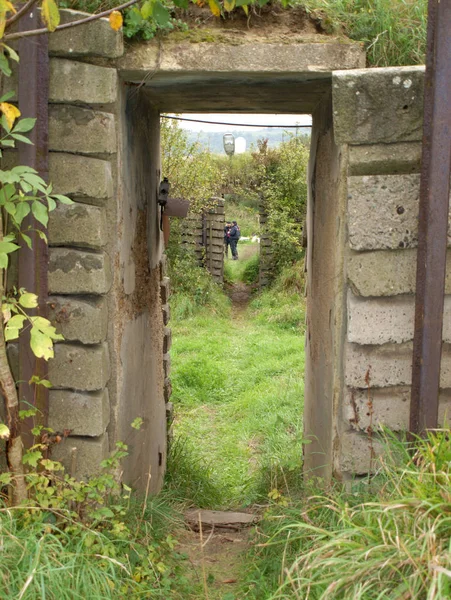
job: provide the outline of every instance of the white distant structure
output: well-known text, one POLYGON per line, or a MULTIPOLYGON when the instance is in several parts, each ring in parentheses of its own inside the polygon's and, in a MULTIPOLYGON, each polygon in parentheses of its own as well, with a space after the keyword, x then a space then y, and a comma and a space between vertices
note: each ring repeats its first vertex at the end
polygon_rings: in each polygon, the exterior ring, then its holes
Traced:
POLYGON ((246 151, 246 147, 247 143, 245 138, 243 137, 237 137, 235 140, 235 153, 238 154, 244 153, 246 151))

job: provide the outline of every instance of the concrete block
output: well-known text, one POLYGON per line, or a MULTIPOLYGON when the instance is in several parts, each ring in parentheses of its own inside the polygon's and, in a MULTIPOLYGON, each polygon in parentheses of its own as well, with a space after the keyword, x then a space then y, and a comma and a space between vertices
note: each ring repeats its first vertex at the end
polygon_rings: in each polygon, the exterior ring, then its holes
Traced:
MULTIPOLYGON (((379 346, 363 346, 355 344, 346 344, 344 361, 345 367, 345 381, 348 386, 359 388, 367 388, 366 377, 368 373, 371 388, 410 385, 412 376, 412 342, 402 344, 387 344, 379 346)), ((441 389, 451 388, 451 345, 444 344, 442 350, 441 377, 441 389)))
POLYGON ((172 384, 170 378, 166 378, 164 382, 164 400, 166 404, 168 403, 172 394, 172 384))
POLYGON ((164 375, 165 379, 169 377, 171 366, 171 357, 169 353, 163 355, 163 365, 164 375))
POLYGON ((51 152, 49 156, 49 169, 50 173, 49 177, 53 184, 55 192, 79 198, 87 197, 91 198, 106 199, 112 196, 113 192, 113 186, 110 162, 94 158, 90 158, 71 154, 51 152))
POLYGON ((109 257, 103 253, 99 254, 93 252, 61 248, 50 248, 49 255, 49 294, 92 294, 96 295, 107 293, 111 285, 111 271, 109 257))
POLYGON ((167 304, 169 300, 170 294, 170 281, 169 277, 164 277, 160 284, 160 291, 161 301, 163 305, 167 304))
POLYGON ((414 141, 420 141, 422 137, 424 81, 424 67, 397 67, 335 71, 332 76, 334 127, 335 143, 363 144, 383 142, 388 143, 414 141))
MULTIPOLYGON (((363 299, 348 293, 348 341, 364 345, 394 343, 401 343, 413 340, 414 326, 415 296, 400 296, 389 298, 381 298, 363 299)), ((443 341, 451 343, 451 318, 445 318, 443 328, 443 341)), ((444 313, 447 317, 451 317, 451 297, 446 295, 444 305, 444 313)))
POLYGON ((108 347, 106 343, 95 346, 82 346, 74 344, 62 343, 55 346, 55 357, 49 363, 49 379, 55 389, 68 389, 86 391, 93 391, 100 390, 104 388, 110 376, 110 367, 108 347))
POLYGON ((61 58, 51 58, 50 64, 49 102, 54 103, 100 105, 107 105, 115 102, 117 98, 117 91, 118 81, 116 69, 98 66, 61 58))
POLYGON ((97 475, 100 471, 100 465, 101 461, 108 457, 109 451, 108 436, 106 433, 96 438, 69 437, 53 447, 51 458, 61 462, 69 474, 77 479, 85 479, 97 475))
POLYGON ((84 154, 111 154, 117 152, 117 145, 115 119, 114 115, 110 113, 91 110, 75 106, 59 105, 49 105, 49 142, 50 150, 64 152, 68 152, 84 154))
MULTIPOLYGON (((83 25, 53 33, 49 37, 49 50, 52 55, 72 57, 85 56, 97 56, 109 58, 116 58, 122 56, 124 49, 122 31, 114 31, 110 26, 108 18, 103 18, 83 25)), ((61 24, 72 22, 90 16, 89 14, 68 9, 60 9, 61 24)))
POLYGON ((71 246, 84 247, 94 249, 99 249, 107 244, 108 239, 107 236, 107 225, 105 209, 100 207, 92 206, 85 204, 75 203, 71 205, 66 205, 60 204, 55 210, 50 213, 49 224, 49 246, 71 246))
POLYGON ((167 354, 169 351, 172 345, 172 331, 170 328, 166 327, 164 328, 163 349, 163 354, 167 354))
POLYGON ((383 448, 377 436, 370 437, 369 435, 356 432, 344 432, 340 438, 341 444, 341 448, 339 464, 339 471, 355 475, 362 475, 371 472, 377 465, 377 457, 382 454, 383 448))
POLYGON ((168 324, 170 320, 170 308, 169 304, 166 304, 162 306, 163 322, 165 326, 168 325, 168 324))
POLYGON ((419 199, 419 175, 388 175, 384 176, 354 176, 348 178, 348 214, 349 240, 351 248, 358 250, 389 249, 415 247, 417 243, 419 199))
MULTIPOLYGON (((411 390, 410 386, 397 386, 385 388, 378 388, 366 390, 351 388, 346 389, 344 401, 344 417, 346 424, 359 431, 366 431, 370 428, 375 429, 381 425, 388 427, 394 431, 407 431, 409 427, 410 406, 411 390)), ((439 398, 439 409, 438 422, 440 426, 451 421, 451 390, 441 390, 439 398)))
POLYGON ((48 304, 49 310, 49 317, 59 333, 62 333, 66 341, 78 341, 84 344, 96 344, 106 340, 108 315, 106 300, 103 298, 91 299, 85 298, 81 299, 76 297, 61 297, 55 296, 49 298, 48 304))
POLYGON ((110 413, 108 390, 105 389, 98 392, 84 393, 76 392, 69 390, 51 390, 49 393, 49 426, 59 433, 65 430, 71 430, 71 435, 76 436, 98 437, 104 433, 109 423, 110 413))
MULTIPOLYGON (((405 250, 393 251, 353 252, 347 258, 347 271, 348 281, 355 295, 364 296, 392 296, 402 294, 414 294, 416 287, 416 250, 412 249, 403 249, 405 250)), ((451 251, 448 251, 445 287, 445 294, 451 294, 451 251)))
POLYGON ((349 173, 352 175, 370 175, 419 173, 421 164, 422 147, 420 143, 414 142, 409 143, 385 144, 377 144, 349 147, 349 173))

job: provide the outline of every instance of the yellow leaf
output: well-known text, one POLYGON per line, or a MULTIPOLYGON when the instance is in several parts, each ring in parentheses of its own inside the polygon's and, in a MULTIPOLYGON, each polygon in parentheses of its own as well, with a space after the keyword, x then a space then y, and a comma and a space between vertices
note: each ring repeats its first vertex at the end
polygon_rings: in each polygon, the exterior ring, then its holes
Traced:
POLYGON ((224 7, 226 11, 230 12, 234 9, 235 5, 235 0, 224 0, 224 7))
POLYGON ((53 32, 60 23, 60 15, 58 7, 54 0, 43 0, 42 5, 42 9, 41 14, 46 25, 49 31, 53 32))
POLYGON ((111 27, 114 31, 118 31, 122 26, 123 22, 122 14, 118 11, 113 11, 109 16, 109 22, 111 27))
POLYGON ((242 8, 246 15, 247 17, 248 15, 248 7, 247 5, 243 5, 242 8))
POLYGON ((220 6, 217 0, 209 0, 209 5, 211 12, 214 16, 219 17, 221 13, 220 6))
POLYGON ((11 2, 7 0, 0 0, 0 38, 3 37, 4 32, 6 23, 6 16, 8 12, 16 13, 17 12, 11 2))
POLYGON ((18 108, 15 106, 6 102, 2 102, 0 105, 0 111, 4 114, 9 127, 11 129, 15 121, 21 114, 18 108))

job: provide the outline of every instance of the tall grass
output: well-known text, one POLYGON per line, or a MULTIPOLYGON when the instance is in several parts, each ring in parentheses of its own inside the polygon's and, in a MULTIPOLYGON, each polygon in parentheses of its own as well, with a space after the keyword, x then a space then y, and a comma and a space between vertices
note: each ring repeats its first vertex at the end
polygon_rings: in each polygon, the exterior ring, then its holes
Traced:
POLYGON ((341 29, 351 39, 364 42, 367 53, 367 61, 372 66, 415 65, 424 63, 427 26, 427 0, 299 0, 298 4, 305 6, 309 11, 313 11, 323 16, 323 25, 331 32, 336 32, 341 29))
POLYGON ((451 444, 449 430, 429 433, 428 440, 419 440, 413 453, 393 436, 387 437, 386 452, 376 476, 358 484, 349 492, 340 486, 328 493, 320 493, 306 498, 301 506, 283 510, 276 508, 268 518, 260 554, 259 573, 265 576, 255 596, 269 599, 350 600, 396 599, 401 600, 443 600, 451 598, 451 444), (269 578, 277 575, 274 564, 278 567, 279 584, 276 591, 268 589, 269 578))

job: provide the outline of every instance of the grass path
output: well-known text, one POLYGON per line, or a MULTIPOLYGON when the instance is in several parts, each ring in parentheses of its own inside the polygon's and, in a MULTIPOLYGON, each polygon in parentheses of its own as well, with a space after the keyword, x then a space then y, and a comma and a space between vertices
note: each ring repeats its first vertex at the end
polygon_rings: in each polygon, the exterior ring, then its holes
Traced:
POLYGON ((276 324, 262 320, 249 308, 244 309, 240 306, 237 313, 233 308, 230 318, 216 317, 209 313, 174 324, 173 331, 172 362, 173 400, 175 408, 174 434, 176 448, 172 476, 176 478, 179 490, 197 506, 209 508, 234 508, 248 506, 267 498, 268 493, 275 488, 282 488, 284 494, 290 494, 290 487, 299 476, 302 453, 302 432, 304 341, 300 329, 283 328, 276 324))

